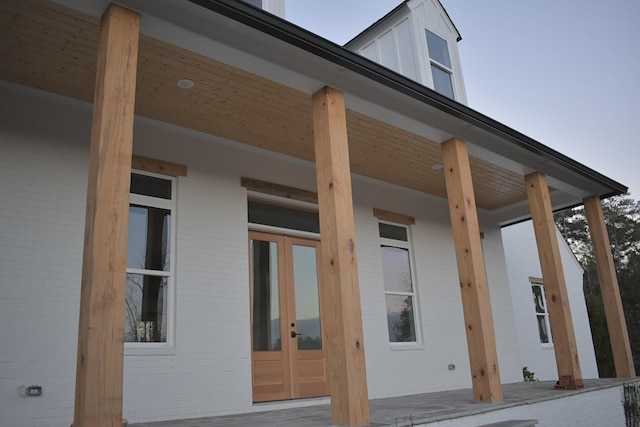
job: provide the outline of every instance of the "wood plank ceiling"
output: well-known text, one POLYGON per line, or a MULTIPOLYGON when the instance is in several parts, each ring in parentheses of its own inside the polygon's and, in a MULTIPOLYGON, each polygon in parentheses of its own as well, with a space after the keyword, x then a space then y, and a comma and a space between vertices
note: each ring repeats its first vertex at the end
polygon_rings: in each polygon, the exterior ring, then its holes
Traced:
MULTIPOLYGON (((182 126, 309 161, 314 161, 313 137, 310 95, 242 70, 142 34, 140 41, 136 109, 137 114, 182 126), (180 89, 175 82, 186 77, 195 82, 195 87, 188 90, 180 89)), ((91 102, 93 95, 99 22, 96 18, 44 1, 2 0, 0 8, 0 79, 91 102)), ((442 163, 439 144, 389 124, 350 110, 347 114, 352 172, 441 197, 447 197, 443 171, 431 169, 433 165, 442 163)), ((471 165, 478 208, 492 210, 527 199, 523 176, 472 156, 471 165)))

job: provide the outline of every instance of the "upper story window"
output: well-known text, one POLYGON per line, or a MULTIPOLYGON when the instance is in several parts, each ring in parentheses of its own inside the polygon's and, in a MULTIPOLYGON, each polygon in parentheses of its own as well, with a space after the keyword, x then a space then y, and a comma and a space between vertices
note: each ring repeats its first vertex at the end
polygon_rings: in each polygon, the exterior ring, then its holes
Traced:
POLYGON ((416 328, 416 301, 415 284, 411 262, 412 258, 408 227, 379 221, 379 231, 381 246, 383 277, 385 293, 389 339, 390 343, 416 343, 418 334, 416 328))
POLYGON ((551 331, 549 321, 549 314, 546 305, 544 286, 541 282, 531 282, 533 296, 533 300, 536 314, 540 341, 541 344, 552 344, 551 331))
POLYGON ((174 216, 175 204, 175 178, 137 171, 131 174, 126 288, 124 340, 128 343, 159 343, 165 346, 172 341, 174 268, 175 226, 174 216))
POLYGON ((430 61, 430 67, 434 85, 434 90, 444 95, 454 99, 454 95, 452 79, 453 74, 450 56, 447 41, 429 30, 425 30, 430 61))

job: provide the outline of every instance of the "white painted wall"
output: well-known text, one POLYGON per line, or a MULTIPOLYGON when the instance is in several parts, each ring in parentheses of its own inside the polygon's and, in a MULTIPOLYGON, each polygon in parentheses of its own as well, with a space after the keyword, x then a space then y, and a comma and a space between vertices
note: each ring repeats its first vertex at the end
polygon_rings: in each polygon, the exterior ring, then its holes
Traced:
MULTIPOLYGON (((0 425, 66 427, 72 421, 77 331, 91 105, 4 83, 0 85, 0 185, 0 406, 0 425), (42 385, 42 397, 18 396, 20 385, 42 385)), ((132 422, 184 418, 256 411, 326 402, 326 399, 254 405, 251 398, 246 192, 240 185, 241 175, 314 191, 315 165, 246 147, 205 135, 145 119, 137 119, 135 131, 135 153, 188 165, 188 176, 177 178, 176 347, 168 352, 135 355, 125 351, 124 416, 132 422)), ((370 398, 470 387, 469 364, 448 208, 444 200, 356 176, 353 182, 364 335, 370 398), (372 212, 373 206, 415 216, 416 224, 412 227, 421 328, 421 344, 410 349, 394 350, 389 346, 377 224, 372 212), (451 362, 457 366, 452 372, 446 368, 451 362)), ((519 381, 521 368, 500 233, 496 225, 483 224, 485 250, 502 378, 505 383, 519 381)))
POLYGON ((262 0, 263 4, 263 9, 281 18, 285 19, 285 0, 262 0))
MULTIPOLYGON (((540 344, 529 277, 542 278, 532 221, 529 221, 503 228, 502 233, 513 302, 513 306, 518 308, 514 313, 519 346, 523 364, 541 380, 557 380, 558 376, 553 347, 540 344)), ((583 378, 599 378, 583 290, 583 270, 559 232, 557 233, 564 270, 583 378)))
POLYGON ((416 81, 421 81, 422 72, 419 68, 417 60, 416 44, 414 40, 411 18, 406 14, 394 20, 387 25, 382 33, 377 33, 372 37, 368 37, 368 41, 362 48, 357 51, 361 55, 416 81))
POLYGON ((378 25, 367 34, 351 43, 347 47, 363 56, 389 68, 430 88, 434 87, 433 79, 431 73, 425 30, 428 29, 446 40, 448 45, 452 64, 454 93, 456 101, 467 105, 467 99, 457 43, 458 33, 440 3, 436 0, 413 0, 408 2, 406 7, 378 25))

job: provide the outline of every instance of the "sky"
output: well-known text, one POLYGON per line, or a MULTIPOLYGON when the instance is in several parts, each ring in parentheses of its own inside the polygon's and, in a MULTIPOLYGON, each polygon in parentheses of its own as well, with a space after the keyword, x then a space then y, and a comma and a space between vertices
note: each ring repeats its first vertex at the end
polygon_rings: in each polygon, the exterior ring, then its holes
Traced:
MULTIPOLYGON (((640 23, 640 0, 441 0, 463 38, 458 44, 469 107, 507 125, 629 187, 632 198, 640 200, 640 23)), ((398 5, 402 0, 286 0, 286 19, 338 44, 343 44, 398 5)))

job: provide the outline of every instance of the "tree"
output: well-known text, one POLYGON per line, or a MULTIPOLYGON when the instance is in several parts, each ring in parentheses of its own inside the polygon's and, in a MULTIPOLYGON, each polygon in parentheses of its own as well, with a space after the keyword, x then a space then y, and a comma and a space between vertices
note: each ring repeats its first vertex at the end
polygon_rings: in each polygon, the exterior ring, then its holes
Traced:
MULTIPOLYGON (((610 240, 612 253, 616 269, 636 371, 640 373, 640 331, 637 327, 640 323, 640 203, 634 200, 627 194, 603 200, 603 212, 610 240)), ((584 269, 584 290, 600 377, 615 376, 615 372, 601 294, 588 226, 584 212, 584 208, 581 206, 556 213, 555 218, 557 226, 584 269)))

